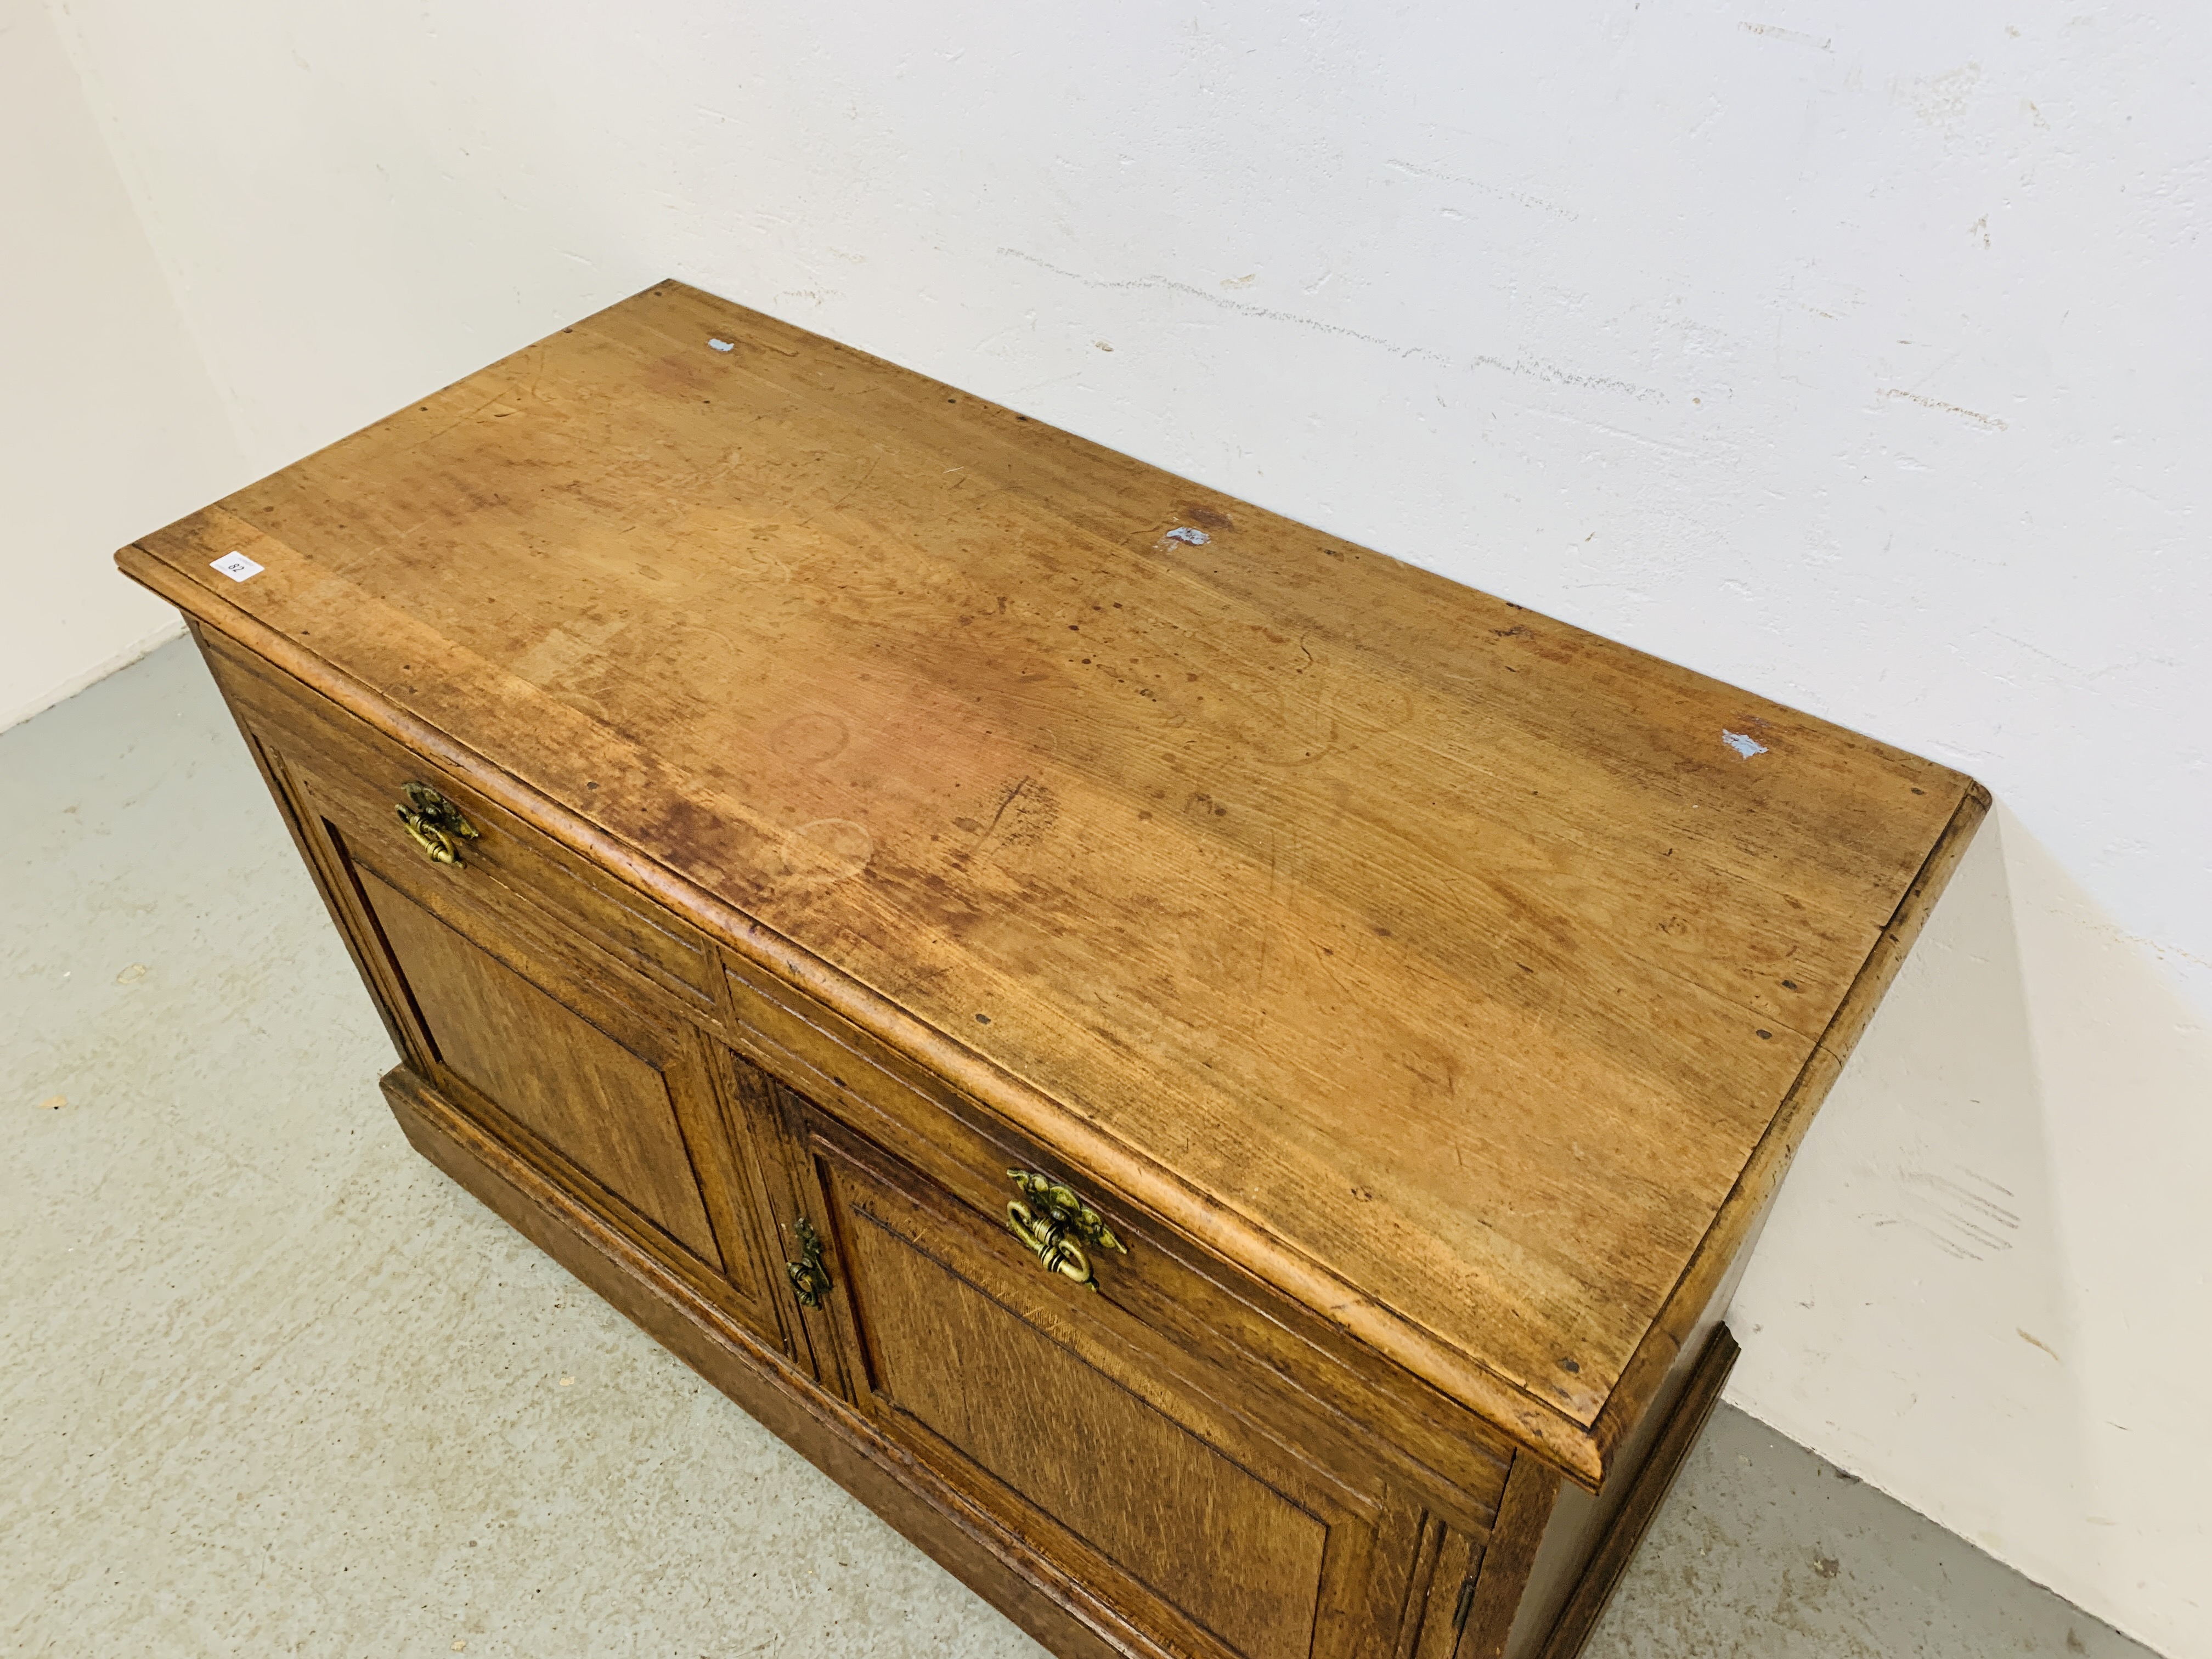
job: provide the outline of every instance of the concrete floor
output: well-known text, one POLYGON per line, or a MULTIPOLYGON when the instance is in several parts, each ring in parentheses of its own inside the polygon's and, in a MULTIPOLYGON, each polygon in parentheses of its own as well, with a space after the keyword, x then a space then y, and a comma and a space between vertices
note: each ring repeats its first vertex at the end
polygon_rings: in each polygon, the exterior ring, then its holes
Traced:
MULTIPOLYGON (((1036 1656, 1030 1641, 409 1151, 373 1086, 392 1055, 198 659, 179 641, 0 738, 0 1651, 28 1656, 319 1655, 700 1656, 1036 1656)), ((1591 1659, 1745 1655, 1824 1659, 2148 1653, 1890 1499, 1725 1407, 1689 1465, 1588 1650, 1591 1659)))

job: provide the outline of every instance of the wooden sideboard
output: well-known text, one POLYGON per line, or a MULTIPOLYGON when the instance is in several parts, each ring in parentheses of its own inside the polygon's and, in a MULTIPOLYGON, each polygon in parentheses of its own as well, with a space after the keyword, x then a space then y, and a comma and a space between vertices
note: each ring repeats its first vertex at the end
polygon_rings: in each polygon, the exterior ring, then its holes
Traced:
POLYGON ((1960 775, 1263 511, 774 319, 669 282, 574 325, 119 553, 125 572, 182 608, 400 1054, 384 1091, 416 1147, 1057 1653, 1291 1659, 1565 1659, 1577 1650, 1728 1373, 1728 1297, 1789 1158, 1988 804, 1960 775))

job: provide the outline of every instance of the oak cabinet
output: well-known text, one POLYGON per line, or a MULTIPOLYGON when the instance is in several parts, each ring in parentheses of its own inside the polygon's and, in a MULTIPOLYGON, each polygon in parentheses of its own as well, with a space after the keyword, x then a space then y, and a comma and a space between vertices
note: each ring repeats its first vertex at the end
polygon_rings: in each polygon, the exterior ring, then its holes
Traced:
POLYGON ((181 606, 394 1040, 386 1097, 414 1146, 1058 1653, 1240 1659, 1567 1659, 1579 1648, 1728 1374, 1728 1297, 1790 1155, 1988 805, 1960 775, 1292 523, 679 284, 662 283, 121 552, 125 573, 181 606))

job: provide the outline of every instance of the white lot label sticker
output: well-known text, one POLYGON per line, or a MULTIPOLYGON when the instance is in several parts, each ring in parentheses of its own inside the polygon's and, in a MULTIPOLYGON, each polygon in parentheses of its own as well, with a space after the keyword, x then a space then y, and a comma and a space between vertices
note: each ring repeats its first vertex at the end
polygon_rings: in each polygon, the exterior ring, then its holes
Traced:
POLYGON ((234 550, 212 562, 212 568, 236 581, 242 582, 263 572, 264 567, 238 551, 234 550))

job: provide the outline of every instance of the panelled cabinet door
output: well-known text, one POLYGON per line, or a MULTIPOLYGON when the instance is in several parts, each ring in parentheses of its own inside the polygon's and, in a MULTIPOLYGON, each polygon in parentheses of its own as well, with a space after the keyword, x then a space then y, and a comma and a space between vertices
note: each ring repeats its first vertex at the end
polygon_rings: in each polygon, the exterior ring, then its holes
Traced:
POLYGON ((495 883, 471 882, 470 870, 408 859, 409 842, 381 824, 362 822, 296 763, 278 763, 376 990, 425 1080, 777 1345, 784 1346, 777 1297, 751 1219, 757 1210, 744 1154, 743 1120, 726 1115, 714 1078, 718 1048, 690 1024, 657 1010, 652 995, 625 995, 613 988, 631 976, 575 943, 544 933, 495 883))
POLYGON ((823 1115, 794 1092, 755 1072, 791 1124, 796 1201, 822 1245, 823 1306, 809 1318, 818 1344, 830 1345, 853 1401, 957 1493, 1026 1543, 1077 1592, 1148 1631, 1175 1632, 1174 1650, 1241 1659, 1323 1659, 1389 1652, 1405 1583, 1376 1584, 1377 1531, 1391 1531, 1382 1502, 1345 1489, 1220 1400, 1206 1397, 1170 1373, 1140 1333, 1116 1326, 1098 1292, 1046 1269, 1002 1222, 997 1224, 823 1115))
POLYGON ((361 893, 409 1000, 440 1084, 456 1080, 560 1156, 674 1244, 719 1273, 728 1267, 712 1227, 678 1112, 678 1098, 702 1092, 696 1062, 600 1002, 586 1012, 526 976, 363 866, 357 866, 361 893))

